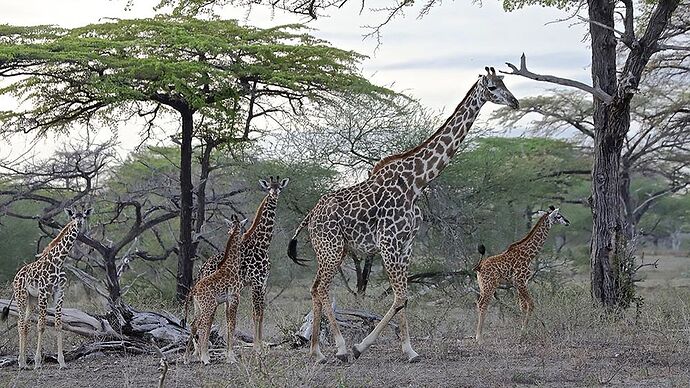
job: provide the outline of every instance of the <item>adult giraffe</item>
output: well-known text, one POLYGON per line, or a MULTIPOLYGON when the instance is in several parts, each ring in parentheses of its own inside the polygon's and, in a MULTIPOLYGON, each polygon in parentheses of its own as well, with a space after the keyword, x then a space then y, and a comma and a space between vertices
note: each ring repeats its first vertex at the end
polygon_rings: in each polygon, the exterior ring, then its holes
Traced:
POLYGON ((379 250, 394 293, 394 302, 386 314, 370 334, 353 348, 354 357, 358 358, 376 339, 392 317, 399 311, 402 349, 410 362, 419 361, 419 356, 412 348, 404 309, 407 302, 407 275, 412 243, 421 222, 421 212, 415 203, 423 188, 440 174, 457 150, 476 118, 481 108, 488 101, 518 109, 518 101, 508 90, 493 68, 486 67, 487 74, 481 75, 454 112, 439 129, 421 144, 405 152, 384 158, 375 165, 368 179, 358 184, 322 196, 315 206, 300 224, 288 246, 288 255, 297 264, 303 263, 296 255, 297 235, 307 225, 318 262, 318 270, 311 289, 314 319, 311 341, 311 354, 320 362, 326 360, 319 348, 319 331, 322 309, 325 309, 337 347, 336 357, 345 362, 349 359, 344 339, 339 330, 329 299, 329 291, 332 280, 348 249, 359 251, 369 254, 379 250))

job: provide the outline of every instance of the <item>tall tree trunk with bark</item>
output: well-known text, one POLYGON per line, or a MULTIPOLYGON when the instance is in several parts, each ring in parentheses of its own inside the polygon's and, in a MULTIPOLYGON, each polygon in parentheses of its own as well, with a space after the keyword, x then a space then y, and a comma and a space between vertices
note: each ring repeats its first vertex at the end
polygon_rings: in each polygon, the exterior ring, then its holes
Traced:
POLYGON ((185 299, 191 287, 193 279, 193 268, 194 248, 192 236, 193 222, 193 199, 192 164, 193 150, 192 146, 193 132, 193 110, 189 109, 180 110, 182 118, 182 125, 180 149, 180 220, 179 243, 179 251, 177 277, 177 287, 176 291, 177 299, 181 301, 185 299))
POLYGON ((614 30, 615 2, 588 0, 588 7, 592 45, 592 74, 593 86, 602 90, 613 98, 607 105, 599 98, 594 98, 594 162, 592 172, 592 204, 593 226, 591 248, 591 290, 593 298, 606 308, 627 307, 634 297, 632 277, 631 255, 627 245, 632 232, 626 220, 625 204, 622 191, 626 187, 628 176, 621 176, 621 155, 625 137, 630 128, 630 100, 640 81, 644 68, 653 54, 659 50, 658 42, 679 2, 678 0, 660 0, 650 18, 643 37, 637 40, 633 25, 633 1, 625 0, 626 12, 624 21, 625 34, 619 39, 631 49, 619 80, 617 76, 616 56, 617 40, 614 30))

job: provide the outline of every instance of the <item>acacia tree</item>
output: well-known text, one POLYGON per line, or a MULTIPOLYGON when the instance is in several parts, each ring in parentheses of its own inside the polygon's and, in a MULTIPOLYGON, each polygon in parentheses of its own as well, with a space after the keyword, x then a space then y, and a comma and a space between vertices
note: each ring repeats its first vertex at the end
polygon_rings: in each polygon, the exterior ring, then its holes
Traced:
MULTIPOLYGON (((625 269, 631 267, 632 256, 628 244, 631 230, 626 225, 625 207, 621 190, 627 178, 621 176, 622 152, 626 137, 630 131, 631 101, 638 90, 646 69, 653 55, 668 50, 686 50, 690 48, 677 45, 675 40, 690 30, 690 25, 676 27, 673 16, 680 4, 680 0, 661 0, 647 8, 644 17, 636 18, 633 0, 621 0, 622 9, 618 10, 619 2, 605 2, 590 0, 586 3, 592 54, 592 85, 553 76, 533 73, 527 69, 524 53, 519 67, 508 64, 512 71, 507 73, 579 89, 593 96, 591 128, 593 140, 592 194, 590 200, 593 222, 590 259, 591 265, 591 289, 593 298, 608 308, 627 307, 633 299, 631 272, 625 269), (619 57, 623 57, 623 67, 618 67, 619 57)), ((512 3, 518 6, 532 3, 528 1, 519 1, 512 3)), ((564 2, 560 5, 571 6, 572 2, 564 2)))
POLYGON ((357 74, 357 64, 362 57, 354 52, 339 50, 302 32, 303 26, 293 25, 264 29, 242 26, 233 21, 160 16, 152 19, 122 20, 70 29, 48 26, 26 27, 0 26, 0 76, 12 79, 10 85, 0 91, 30 102, 22 109, 0 113, 0 119, 6 132, 28 132, 67 131, 73 123, 89 124, 96 123, 113 125, 140 115, 146 120, 144 135, 149 136, 157 118, 171 114, 177 118, 180 126, 174 137, 180 148, 179 196, 180 218, 177 281, 177 296, 184 299, 192 281, 192 269, 196 246, 193 239, 194 222, 194 186, 192 178, 193 142, 202 115, 223 123, 221 142, 234 143, 251 140, 256 120, 279 120, 285 115, 299 112, 302 105, 310 101, 327 101, 333 91, 370 94, 389 93, 386 89, 375 87, 357 74))

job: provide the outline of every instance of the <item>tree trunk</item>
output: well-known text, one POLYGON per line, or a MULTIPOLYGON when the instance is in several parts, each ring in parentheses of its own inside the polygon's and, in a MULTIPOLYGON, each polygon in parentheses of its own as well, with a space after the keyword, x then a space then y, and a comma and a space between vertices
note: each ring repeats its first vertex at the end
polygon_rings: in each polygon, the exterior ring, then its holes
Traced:
POLYGON ((624 228, 625 234, 628 239, 632 238, 636 233, 636 224, 640 220, 636 219, 635 208, 631 195, 630 186, 631 182, 629 162, 624 158, 620 171, 620 188, 621 200, 624 206, 625 212, 625 221, 624 228))
MULTIPOLYGON (((210 173, 210 162, 211 154, 215 146, 214 142, 210 140, 207 140, 201 156, 200 163, 200 178, 195 192, 197 204, 194 229, 197 234, 200 234, 205 221, 206 209, 206 189, 207 183, 210 173)), ((198 241, 193 242, 193 249, 195 255, 198 247, 198 241)))
MULTIPOLYGON (((614 239, 622 229, 619 169, 623 140, 629 126, 629 120, 625 123, 619 122, 625 115, 621 109, 605 105, 602 101, 594 99, 594 160, 592 172, 592 205, 593 225, 591 245, 591 290, 593 298, 609 309, 617 304, 619 299, 612 262, 615 247, 621 246, 614 239)), ((617 91, 616 68, 616 39, 613 32, 614 20, 614 3, 605 1, 589 0, 590 31, 592 42, 592 78, 595 87, 599 87, 610 95, 615 96, 617 91), (600 25, 611 26, 606 28, 600 25)))
POLYGON ((371 272, 372 262, 373 264, 374 255, 367 255, 364 260, 364 265, 362 268, 362 260, 353 254, 353 259, 355 264, 355 268, 357 277, 357 283, 356 287, 357 291, 357 296, 363 297, 365 295, 369 277, 371 272))
POLYGON ((121 288, 117 271, 115 260, 115 252, 110 252, 104 256, 106 276, 106 283, 110 300, 110 303, 117 305, 121 302, 121 288))
POLYGON ((182 118, 182 129, 180 149, 180 217, 179 252, 177 276, 177 300, 184 301, 192 285, 194 249, 192 237, 193 221, 192 213, 193 209, 192 157, 193 155, 192 143, 193 135, 193 111, 190 109, 180 111, 182 118))
POLYGON ((588 0, 588 7, 592 45, 592 78, 594 87, 598 87, 614 98, 608 106, 598 99, 594 99, 594 163, 592 173, 592 202, 593 226, 591 247, 592 297, 608 309, 628 306, 635 298, 633 277, 634 273, 634 252, 627 248, 631 235, 631 226, 626 221, 622 188, 629 185, 628 176, 621 176, 621 152, 625 137, 630 127, 630 101, 640 81, 644 69, 652 55, 659 49, 658 45, 673 13, 679 4, 679 0, 659 0, 650 16, 645 30, 640 40, 633 36, 633 2, 623 2, 626 6, 626 36, 621 38, 629 47, 630 51, 621 74, 620 86, 616 77, 616 38, 614 34, 614 14, 616 2, 588 0))

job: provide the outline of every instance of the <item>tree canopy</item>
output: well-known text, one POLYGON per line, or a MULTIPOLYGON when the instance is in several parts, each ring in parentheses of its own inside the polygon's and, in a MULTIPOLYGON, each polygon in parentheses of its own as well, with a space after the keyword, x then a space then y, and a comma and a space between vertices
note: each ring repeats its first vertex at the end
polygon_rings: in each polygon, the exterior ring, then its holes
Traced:
POLYGON ((301 25, 287 25, 264 29, 241 25, 233 20, 204 20, 188 17, 158 16, 150 19, 118 20, 71 29, 48 26, 20 27, 0 26, 0 76, 13 79, 0 93, 14 95, 26 104, 15 111, 0 112, 4 132, 28 132, 67 131, 75 123, 86 125, 112 125, 137 118, 145 119, 141 132, 145 139, 152 136, 159 116, 177 115, 181 129, 172 136, 180 148, 179 188, 180 223, 178 281, 178 296, 183 299, 192 282, 192 262, 196 249, 192 230, 199 230, 204 219, 204 185, 209 173, 207 157, 212 149, 224 143, 235 144, 252 140, 257 121, 280 123, 287 116, 299 113, 304 105, 311 102, 326 102, 336 93, 365 94, 375 96, 393 94, 388 90, 371 84, 359 74, 358 63, 364 57, 354 52, 337 49, 309 35, 301 25), (192 177, 193 140, 202 137, 206 150, 199 187, 195 189, 192 177), (198 206, 196 219, 193 215, 195 194, 198 206))

